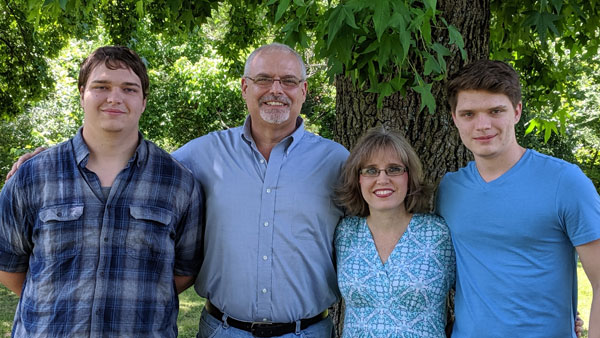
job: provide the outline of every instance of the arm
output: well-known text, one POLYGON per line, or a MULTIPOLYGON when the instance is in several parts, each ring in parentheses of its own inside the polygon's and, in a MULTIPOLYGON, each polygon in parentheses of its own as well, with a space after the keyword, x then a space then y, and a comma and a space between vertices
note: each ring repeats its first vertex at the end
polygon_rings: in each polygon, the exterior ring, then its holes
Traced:
POLYGON ((174 280, 177 292, 179 294, 186 290, 188 288, 193 284, 195 280, 195 276, 186 276, 174 275, 174 280))
POLYGON ((600 338, 600 239, 594 241, 575 247, 578 253, 584 270, 592 286, 592 295, 593 295, 589 321, 589 327, 588 338, 600 338))
POLYGON ((16 272, 18 273, 10 272, 0 271, 0 283, 6 286, 9 290, 13 291, 16 295, 20 296, 26 275, 26 272, 16 272))
POLYGON ((10 177, 14 175, 18 169, 24 162, 38 154, 47 149, 44 147, 37 147, 33 152, 27 153, 19 157, 19 159, 13 164, 11 169, 7 175, 5 181, 7 181, 10 177))

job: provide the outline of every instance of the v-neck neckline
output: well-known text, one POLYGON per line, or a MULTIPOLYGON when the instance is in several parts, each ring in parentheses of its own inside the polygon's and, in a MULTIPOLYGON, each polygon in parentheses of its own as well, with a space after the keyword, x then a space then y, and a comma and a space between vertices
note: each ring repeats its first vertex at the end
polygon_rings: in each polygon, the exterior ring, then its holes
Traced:
POLYGON ((390 264, 387 264, 393 256, 397 249, 404 240, 407 237, 414 219, 416 214, 413 214, 404 232, 395 244, 392 250, 384 263, 382 259, 375 243, 374 237, 368 225, 366 216, 363 221, 364 232, 365 230, 369 239, 371 254, 374 254, 377 259, 376 259, 379 270, 382 270, 388 273, 387 268, 390 264))

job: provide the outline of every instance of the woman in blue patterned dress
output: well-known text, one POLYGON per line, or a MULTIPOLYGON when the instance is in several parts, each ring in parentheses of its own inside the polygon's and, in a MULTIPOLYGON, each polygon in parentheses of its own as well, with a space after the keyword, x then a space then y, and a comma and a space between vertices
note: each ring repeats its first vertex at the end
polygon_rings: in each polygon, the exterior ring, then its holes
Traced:
POLYGON ((427 212, 429 208, 430 190, 423 183, 421 162, 409 143, 400 135, 380 127, 371 130, 361 138, 350 154, 342 173, 342 183, 338 190, 338 199, 350 216, 343 219, 337 227, 335 237, 337 261, 338 284, 346 305, 343 338, 430 337, 445 337, 447 295, 455 280, 455 258, 449 231, 443 219, 427 212))

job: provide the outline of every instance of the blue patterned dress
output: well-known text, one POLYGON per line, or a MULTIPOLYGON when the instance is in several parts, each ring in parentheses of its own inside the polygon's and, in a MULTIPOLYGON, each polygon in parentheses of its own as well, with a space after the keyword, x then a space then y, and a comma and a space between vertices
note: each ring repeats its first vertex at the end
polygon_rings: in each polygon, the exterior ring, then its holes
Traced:
POLYGON ((346 304, 343 338, 439 337, 446 337, 444 330, 446 322, 446 297, 455 280, 455 256, 448 227, 441 217, 431 214, 414 214, 405 232, 396 245, 385 264, 381 262, 365 218, 355 217, 344 218, 336 228, 335 241, 338 281, 339 287, 346 304))

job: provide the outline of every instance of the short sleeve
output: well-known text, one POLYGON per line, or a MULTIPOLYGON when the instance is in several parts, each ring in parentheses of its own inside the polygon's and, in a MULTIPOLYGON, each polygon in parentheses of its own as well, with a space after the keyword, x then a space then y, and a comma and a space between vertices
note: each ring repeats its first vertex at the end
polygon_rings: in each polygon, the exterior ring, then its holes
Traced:
POLYGON ((594 186, 589 178, 575 165, 568 165, 563 172, 557 185, 557 207, 561 224, 564 228, 573 245, 577 246, 585 244, 600 238, 600 198, 594 186))

